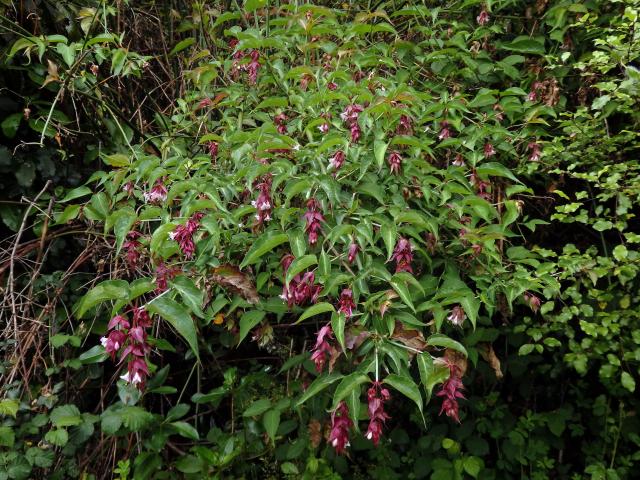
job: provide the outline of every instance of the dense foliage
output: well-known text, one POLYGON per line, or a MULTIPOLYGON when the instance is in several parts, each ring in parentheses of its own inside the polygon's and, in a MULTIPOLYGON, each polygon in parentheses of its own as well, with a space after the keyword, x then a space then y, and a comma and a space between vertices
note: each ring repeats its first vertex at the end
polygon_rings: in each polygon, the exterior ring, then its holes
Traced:
POLYGON ((0 478, 238 478, 625 479, 640 466, 640 430, 636 382, 640 374, 639 233, 635 207, 640 197, 639 113, 640 2, 594 0, 370 2, 307 4, 250 0, 243 2, 83 2, 2 2, 2 144, 0 148, 3 236, 0 271, 4 296, 0 404, 0 478))

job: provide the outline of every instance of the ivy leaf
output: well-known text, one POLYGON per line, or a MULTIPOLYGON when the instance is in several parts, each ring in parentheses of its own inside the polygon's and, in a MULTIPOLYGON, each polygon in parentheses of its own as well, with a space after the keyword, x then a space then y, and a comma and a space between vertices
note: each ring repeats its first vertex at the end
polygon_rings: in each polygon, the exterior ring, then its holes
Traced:
POLYGON ((171 324, 176 330, 185 340, 198 360, 200 360, 199 353, 197 332, 192 318, 187 309, 165 295, 157 297, 147 305, 147 310, 158 315, 171 324))
POLYGON ((243 340, 249 332, 252 329, 259 323, 262 321, 265 316, 265 312, 260 310, 251 310, 244 313, 240 319, 240 328, 238 346, 243 340))
POLYGON ((241 269, 248 265, 255 263, 265 254, 271 251, 283 243, 287 242, 289 238, 286 234, 270 231, 262 234, 253 244, 250 248, 240 266, 241 269))

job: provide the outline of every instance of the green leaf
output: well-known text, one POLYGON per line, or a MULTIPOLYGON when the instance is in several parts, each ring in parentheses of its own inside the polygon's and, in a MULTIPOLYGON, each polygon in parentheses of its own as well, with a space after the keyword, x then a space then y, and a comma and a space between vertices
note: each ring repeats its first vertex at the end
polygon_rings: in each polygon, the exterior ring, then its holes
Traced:
MULTIPOLYGON (((15 443, 15 432, 11 427, 7 426, 0 426, 0 447, 7 447, 11 449, 15 443)), ((9 477, 4 477, 7 478, 9 477)), ((28 477, 23 477, 26 478, 28 477)))
POLYGON ((270 231, 263 234, 253 243, 246 255, 239 268, 241 269, 248 265, 255 263, 265 254, 271 251, 276 247, 288 241, 288 235, 281 233, 277 233, 270 231))
POLYGON ((180 436, 196 441, 200 439, 198 431, 191 424, 181 421, 176 422, 169 423, 176 431, 180 436))
POLYGON ((199 362, 198 336, 195 325, 189 312, 181 305, 164 295, 156 298, 147 304, 147 310, 158 315, 171 324, 174 329, 182 336, 190 347, 199 362))
POLYGON ((53 425, 57 427, 65 427, 78 425, 82 423, 82 418, 79 410, 74 404, 68 404, 54 408, 50 415, 50 419, 53 425))
POLYGON ((478 476, 483 467, 484 467, 483 462, 480 458, 476 457, 466 457, 463 462, 463 468, 467 474, 474 478, 478 478, 478 476))
POLYGON ((238 344, 240 344, 249 332, 253 328, 262 321, 265 316, 265 312, 258 310, 249 310, 244 313, 240 319, 240 328, 238 344))
POLYGON ((23 117, 23 113, 16 113, 9 115, 0 123, 0 127, 3 133, 6 137, 10 139, 14 138, 16 134, 20 124, 23 117))
POLYGON ((377 139, 374 143, 374 154, 378 167, 381 168, 384 166, 385 160, 385 155, 388 147, 388 143, 377 139))
POLYGON ((69 438, 68 434, 66 430, 62 428, 53 429, 46 433, 44 439, 52 445, 60 447, 64 447, 68 442, 69 438))
POLYGON ((419 388, 410 377, 391 373, 382 382, 389 385, 414 402, 418 407, 422 415, 423 409, 423 400, 419 388))
POLYGON ((263 417, 262 422, 266 432, 271 440, 274 441, 278 428, 280 424, 280 410, 276 409, 271 409, 266 412, 263 417))
POLYGON ((97 285, 83 296, 76 305, 76 316, 81 319, 88 310, 97 305, 108 300, 116 300, 129 298, 129 283, 123 280, 107 280, 97 285))
POLYGON ((191 279, 184 275, 181 275, 174 278, 171 282, 171 286, 180 293, 182 299, 188 308, 197 315, 202 318, 204 317, 204 313, 202 311, 202 307, 204 300, 204 292, 199 289, 191 279))
POLYGON ((443 364, 438 364, 433 361, 433 357, 428 353, 424 352, 419 354, 416 356, 421 382, 425 390, 427 403, 430 401, 433 389, 436 385, 445 381, 449 376, 450 372, 448 367, 443 364))
POLYGON ((466 356, 468 356, 467 352, 464 346, 458 342, 442 334, 434 334, 426 339, 427 345, 442 347, 454 350, 466 356))
POLYGON ((513 41, 509 43, 502 45, 502 48, 508 50, 520 53, 535 54, 540 55, 544 55, 545 52, 544 43, 534 39, 526 37, 518 37, 513 41))
POLYGON ((521 183, 508 168, 501 164, 496 162, 489 162, 478 165, 476 169, 477 174, 482 177, 493 176, 508 178, 514 181, 514 182, 521 183))
POLYGON ((331 273, 331 261, 329 255, 322 249, 320 256, 319 263, 319 274, 323 279, 327 279, 331 273))
POLYGON ((4 399, 0 401, 0 415, 6 416, 10 416, 16 418, 17 413, 19 408, 19 402, 14 399, 4 399))
POLYGON ((345 350, 345 336, 344 331, 345 327, 346 317, 343 313, 333 312, 331 322, 331 327, 336 339, 341 347, 344 352, 345 350))
POLYGON ((335 372, 334 373, 319 376, 304 392, 298 400, 295 405, 297 407, 301 406, 305 402, 316 395, 323 390, 339 379, 343 378, 342 374, 335 372))
POLYGON ((471 323, 475 330, 479 310, 480 306, 480 301, 472 294, 468 294, 460 298, 459 301, 471 323))
POLYGON ((394 222, 386 222, 381 225, 380 231, 387 250, 387 262, 391 257, 394 250, 397 237, 397 228, 394 222))
POLYGON ((253 402, 243 413, 243 417, 251 417, 260 415, 266 411, 271 407, 271 401, 267 398, 263 398, 253 402))
POLYGON ((86 186, 82 186, 68 191, 64 198, 59 203, 64 203, 93 193, 93 190, 86 186))
POLYGON ((335 312, 335 309, 332 304, 326 302, 322 302, 308 307, 305 311, 298 319, 294 324, 297 324, 313 316, 329 312, 335 312))
POLYGON ((106 155, 102 157, 104 163, 110 166, 119 167, 124 167, 130 165, 130 160, 128 156, 123 154, 113 154, 111 155, 106 155))
POLYGON ((137 219, 137 213, 130 207, 126 207, 116 211, 110 216, 110 220, 113 224, 113 228, 116 239, 116 254, 119 254, 124 241, 127 235, 131 230, 131 228, 137 219))
POLYGON ((415 308, 413 304, 409 290, 404 282, 395 276, 390 280, 390 284, 399 296, 401 300, 415 312, 415 308))
POLYGON ((82 353, 78 358, 83 365, 91 364, 96 363, 100 363, 104 361, 109 357, 105 350, 101 345, 95 345, 90 349, 82 353))
POLYGON ((266 7, 268 3, 267 0, 247 0, 244 5, 244 11, 247 13, 251 13, 258 9, 266 7))
POLYGON ((172 56, 179 52, 184 50, 196 43, 196 39, 192 37, 183 40, 177 43, 171 51, 170 50, 169 56, 172 56))
POLYGON ((369 377, 359 372, 355 372, 346 376, 345 376, 336 388, 333 398, 333 404, 330 410, 335 410, 340 402, 346 398, 353 390, 360 387, 364 383, 370 382, 369 377))
POLYGON ((631 392, 634 392, 636 387, 636 383, 634 378, 627 372, 622 372, 621 377, 621 382, 622 386, 631 392))
POLYGON ((317 264, 317 259, 316 255, 306 255, 295 259, 290 265, 287 271, 285 282, 288 286, 295 276, 307 269, 311 266, 317 264))

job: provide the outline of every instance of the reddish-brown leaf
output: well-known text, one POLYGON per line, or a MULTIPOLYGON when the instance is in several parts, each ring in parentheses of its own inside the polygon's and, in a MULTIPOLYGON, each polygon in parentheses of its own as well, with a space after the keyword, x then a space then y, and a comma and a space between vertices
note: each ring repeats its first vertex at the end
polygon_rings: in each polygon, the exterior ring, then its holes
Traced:
POLYGON ((249 276, 243 273, 236 267, 232 265, 224 265, 214 269, 212 277, 213 281, 228 290, 239 295, 250 303, 256 305, 259 301, 259 296, 255 286, 249 276))

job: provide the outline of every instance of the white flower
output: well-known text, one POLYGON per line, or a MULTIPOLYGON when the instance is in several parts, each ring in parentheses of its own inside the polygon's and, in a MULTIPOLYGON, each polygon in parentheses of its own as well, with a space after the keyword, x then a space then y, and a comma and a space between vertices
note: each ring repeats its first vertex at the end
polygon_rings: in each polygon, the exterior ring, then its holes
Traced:
POLYGON ((105 338, 104 336, 100 338, 100 343, 101 341, 102 346, 106 348, 108 340, 106 336, 105 338))
POLYGON ((170 235, 168 235, 171 240, 175 240, 176 233, 177 232, 173 231, 168 234, 170 235))
POLYGON ((372 439, 373 433, 369 431, 366 435, 366 438, 370 440, 372 439))
POLYGON ((336 437, 332 443, 333 447, 337 447, 338 443, 338 439, 336 437))
POLYGON ((301 146, 301 145, 296 143, 292 148, 294 148, 292 149, 296 151, 300 150, 301 146))
POLYGON ((127 373, 126 373, 119 378, 123 380, 126 381, 124 382, 130 383, 130 376, 128 370, 127 373))

